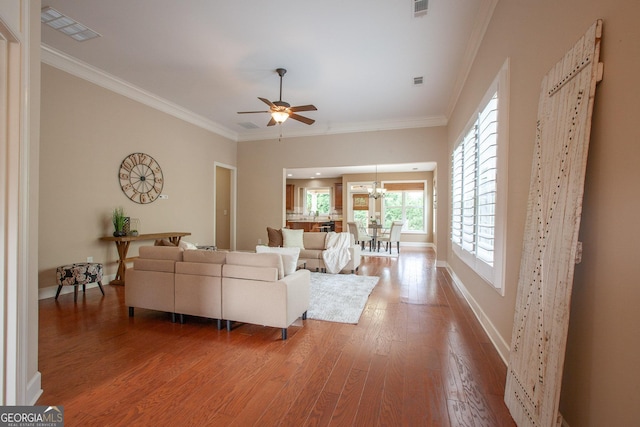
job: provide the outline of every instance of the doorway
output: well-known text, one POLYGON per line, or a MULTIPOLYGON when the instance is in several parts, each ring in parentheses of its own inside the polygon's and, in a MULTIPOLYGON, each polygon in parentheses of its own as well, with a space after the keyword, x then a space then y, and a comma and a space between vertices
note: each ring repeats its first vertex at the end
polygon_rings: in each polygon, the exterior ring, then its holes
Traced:
POLYGON ((214 244, 219 249, 235 250, 236 246, 235 224, 236 200, 236 168, 232 166, 222 164, 217 162, 213 164, 215 169, 214 180, 214 187, 215 191, 214 204, 214 244))

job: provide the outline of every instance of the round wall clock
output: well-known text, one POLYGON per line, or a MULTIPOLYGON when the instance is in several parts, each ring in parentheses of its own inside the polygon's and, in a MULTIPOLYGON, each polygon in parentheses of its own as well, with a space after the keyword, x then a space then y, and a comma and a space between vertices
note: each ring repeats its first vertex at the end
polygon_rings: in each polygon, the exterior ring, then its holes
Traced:
POLYGON ((157 199, 163 188, 163 175, 160 166, 154 158, 149 155, 142 153, 133 153, 128 156, 122 161, 119 171, 119 179, 122 190, 128 198, 137 203, 143 204, 150 203, 157 199))

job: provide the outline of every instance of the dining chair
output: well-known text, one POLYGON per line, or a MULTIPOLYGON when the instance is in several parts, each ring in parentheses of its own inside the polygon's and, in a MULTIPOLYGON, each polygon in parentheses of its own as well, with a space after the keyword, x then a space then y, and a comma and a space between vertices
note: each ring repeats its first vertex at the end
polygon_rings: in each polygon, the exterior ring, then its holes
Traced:
POLYGON ((372 237, 360 228, 356 222, 347 222, 348 230, 354 237, 355 242, 361 245, 363 251, 367 242, 371 245, 372 237))
POLYGON ((399 255, 399 245, 401 236, 401 232, 404 222, 402 221, 394 221, 392 224, 388 234, 383 234, 377 239, 378 243, 378 252, 380 249, 380 243, 383 242, 385 243, 385 252, 387 248, 391 255, 392 247, 392 243, 395 242, 397 243, 397 251, 399 255))

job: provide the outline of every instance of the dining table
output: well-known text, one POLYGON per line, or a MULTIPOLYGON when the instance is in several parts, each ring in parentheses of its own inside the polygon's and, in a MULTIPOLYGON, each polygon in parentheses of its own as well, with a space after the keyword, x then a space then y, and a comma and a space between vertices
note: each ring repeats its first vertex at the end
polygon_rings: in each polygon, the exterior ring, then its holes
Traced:
POLYGON ((367 227, 368 231, 370 231, 369 235, 370 235, 372 239, 371 242, 370 247, 370 251, 374 251, 374 248, 377 248, 378 239, 384 232, 383 226, 381 224, 373 223, 369 223, 367 227), (383 230, 380 233, 379 230, 383 230))

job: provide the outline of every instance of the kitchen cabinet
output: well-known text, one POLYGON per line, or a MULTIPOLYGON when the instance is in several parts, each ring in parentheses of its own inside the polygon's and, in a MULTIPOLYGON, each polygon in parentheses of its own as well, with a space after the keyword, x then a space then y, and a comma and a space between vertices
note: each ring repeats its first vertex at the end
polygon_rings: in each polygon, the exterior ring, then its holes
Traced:
POLYGON ((334 209, 336 210, 340 210, 340 212, 343 208, 343 184, 341 183, 336 183, 334 186, 334 209))
POLYGON ((286 210, 289 211, 293 211, 294 209, 295 197, 295 185, 291 184, 286 184, 286 210))
MULTIPOLYGON (((320 226, 327 220, 319 221, 306 221, 297 220, 293 221, 286 221, 287 228, 294 229, 301 229, 306 232, 319 231, 320 226)), ((336 220, 335 223, 335 232, 342 232, 342 220, 336 220)))

